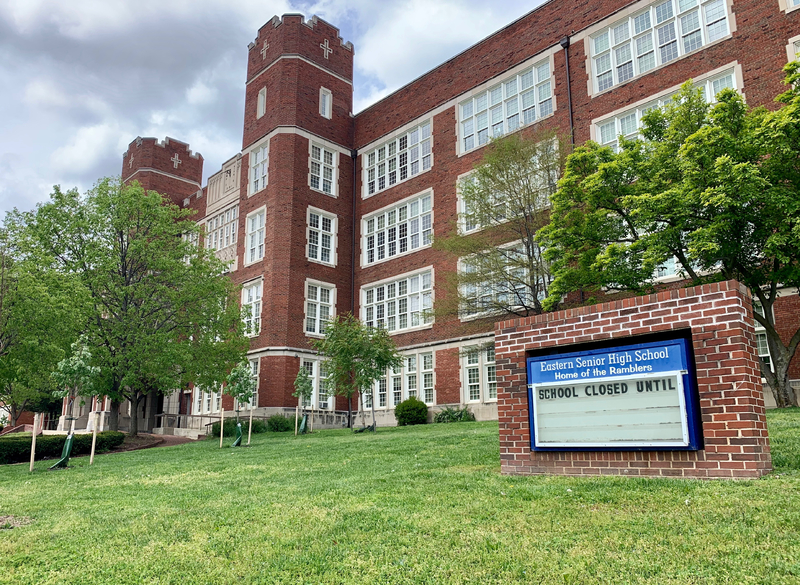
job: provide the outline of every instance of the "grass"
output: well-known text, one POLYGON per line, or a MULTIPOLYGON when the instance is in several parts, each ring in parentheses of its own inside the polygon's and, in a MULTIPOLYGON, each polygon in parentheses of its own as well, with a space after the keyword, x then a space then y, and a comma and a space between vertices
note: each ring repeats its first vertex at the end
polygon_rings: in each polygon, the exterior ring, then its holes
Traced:
POLYGON ((0 583, 30 584, 71 583, 189 584, 258 583, 792 583, 800 581, 800 410, 768 413, 777 472, 757 481, 706 481, 615 478, 509 477, 499 475, 497 423, 472 423, 381 429, 374 435, 353 435, 345 431, 325 431, 304 437, 270 434, 254 435, 252 447, 220 450, 215 440, 172 447, 100 456, 90 468, 87 458, 74 459, 70 470, 46 473, 43 461, 30 476, 25 465, 0 467, 0 517, 24 518, 31 523, 0 531, 0 583))

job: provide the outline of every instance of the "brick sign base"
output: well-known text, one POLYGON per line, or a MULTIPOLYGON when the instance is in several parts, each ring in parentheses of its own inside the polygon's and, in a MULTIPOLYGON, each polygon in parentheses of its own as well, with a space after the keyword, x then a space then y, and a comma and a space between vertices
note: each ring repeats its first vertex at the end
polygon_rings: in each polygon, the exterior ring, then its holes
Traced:
POLYGON ((757 478, 772 470, 759 365, 755 349, 751 301, 747 289, 736 281, 727 281, 698 287, 664 291, 656 294, 501 322, 496 325, 495 336, 498 383, 498 403, 501 467, 503 474, 531 474, 669 476, 707 478, 757 478), (526 363, 529 352, 555 346, 567 353, 574 345, 612 339, 635 344, 638 336, 680 329, 690 330, 696 366, 704 448, 696 451, 531 451, 526 363))

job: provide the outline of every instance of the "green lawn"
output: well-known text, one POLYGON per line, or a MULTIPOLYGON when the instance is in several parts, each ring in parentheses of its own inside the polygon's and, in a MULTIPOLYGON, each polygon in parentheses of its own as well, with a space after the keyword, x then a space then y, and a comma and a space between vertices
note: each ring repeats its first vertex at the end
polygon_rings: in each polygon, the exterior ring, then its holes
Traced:
POLYGON ((466 423, 380 430, 376 435, 353 435, 345 431, 325 431, 310 436, 254 435, 253 447, 220 450, 216 441, 102 456, 89 468, 87 458, 74 459, 68 471, 46 472, 46 461, 30 476, 25 465, 0 467, 0 516, 28 516, 30 525, 0 532, 0 583, 31 584, 60 583, 173 583, 178 584, 227 583, 800 583, 800 410, 768 414, 777 472, 759 481, 705 481, 614 478, 500 477, 496 423, 466 423))

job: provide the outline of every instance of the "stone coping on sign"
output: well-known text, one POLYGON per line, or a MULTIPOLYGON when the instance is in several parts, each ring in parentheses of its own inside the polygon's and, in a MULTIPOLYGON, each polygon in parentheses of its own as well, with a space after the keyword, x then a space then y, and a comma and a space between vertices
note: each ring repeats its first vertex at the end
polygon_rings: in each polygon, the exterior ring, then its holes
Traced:
POLYGON ((759 361, 755 347, 751 300, 747 287, 735 281, 725 281, 624 299, 498 322, 495 329, 501 469, 504 474, 624 475, 641 476, 757 478, 772 470, 759 361), (650 338, 655 334, 679 330, 691 332, 702 424, 703 447, 698 450, 535 451, 531 449, 526 360, 530 352, 556 346, 567 352, 594 342, 617 340, 627 344, 650 338))

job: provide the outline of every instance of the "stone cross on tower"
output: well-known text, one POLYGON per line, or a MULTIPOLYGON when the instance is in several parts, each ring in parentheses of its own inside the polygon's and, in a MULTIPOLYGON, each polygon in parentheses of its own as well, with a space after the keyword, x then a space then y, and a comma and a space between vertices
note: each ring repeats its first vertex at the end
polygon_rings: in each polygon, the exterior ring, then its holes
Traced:
POLYGON ((177 169, 179 164, 182 162, 184 162, 179 159, 178 153, 175 153, 174 158, 173 156, 170 160, 174 163, 174 168, 177 169))
POLYGON ((330 47, 328 39, 325 39, 323 44, 320 44, 320 46, 323 50, 325 59, 329 59, 329 54, 333 52, 333 48, 330 47))
POLYGON ((131 156, 129 160, 129 168, 133 168, 132 167, 134 160, 134 156, 131 156))
POLYGON ((266 54, 267 50, 270 46, 267 41, 264 41, 262 49, 260 51, 262 55, 262 60, 266 59, 266 54))

